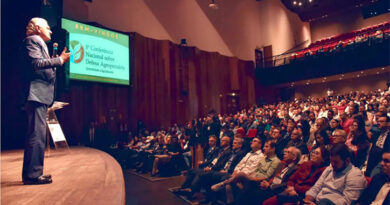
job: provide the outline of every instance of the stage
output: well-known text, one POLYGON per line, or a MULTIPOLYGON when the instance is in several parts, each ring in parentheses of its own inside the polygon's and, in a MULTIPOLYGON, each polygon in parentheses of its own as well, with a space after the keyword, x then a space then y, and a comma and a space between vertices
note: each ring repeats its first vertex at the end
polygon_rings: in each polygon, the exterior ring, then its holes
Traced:
POLYGON ((48 204, 100 204, 121 205, 125 204, 125 190, 123 174, 120 166, 115 159, 108 154, 99 150, 85 147, 75 147, 67 151, 59 151, 51 150, 50 153, 46 152, 44 166, 44 174, 51 174, 53 179, 53 183, 45 185, 23 185, 21 177, 23 158, 23 150, 5 151, 1 152, 1 204, 25 204, 32 205, 37 204, 41 205, 48 204))

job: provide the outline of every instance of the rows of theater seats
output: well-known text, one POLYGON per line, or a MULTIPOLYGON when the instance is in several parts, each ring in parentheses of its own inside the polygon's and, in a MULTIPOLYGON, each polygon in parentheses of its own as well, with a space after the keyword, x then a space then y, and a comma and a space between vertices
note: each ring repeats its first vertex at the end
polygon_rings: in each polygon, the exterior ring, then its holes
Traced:
POLYGON ((367 42, 368 40, 373 39, 373 43, 380 42, 380 39, 388 39, 390 32, 390 22, 387 22, 365 28, 351 32, 329 37, 324 38, 315 42, 311 44, 306 48, 295 53, 291 54, 291 59, 301 58, 308 55, 314 55, 318 53, 333 51, 339 48, 345 48, 348 46, 355 45, 361 43, 367 42))
MULTIPOLYGON (((232 115, 220 115, 212 112, 207 117, 193 120, 182 126, 176 124, 169 129, 152 132, 141 131, 138 137, 120 142, 118 147, 123 155, 119 159, 123 165, 129 165, 141 172, 150 172, 155 175, 173 171, 179 175, 178 171, 187 169, 186 182, 173 192, 193 200, 203 200, 214 203, 218 202, 240 204, 258 203, 272 204, 302 201, 313 200, 318 203, 320 199, 341 200, 342 204, 354 203, 358 199, 361 204, 367 200, 374 201, 379 190, 377 186, 390 170, 390 162, 382 159, 382 153, 390 153, 390 141, 389 132, 390 126, 389 109, 390 91, 376 91, 365 93, 354 92, 347 94, 322 98, 312 98, 253 107, 232 115), (335 178, 320 175, 329 171, 335 164, 329 167, 330 155, 340 156, 341 162, 351 162, 353 174, 344 175, 347 171, 337 172, 343 180, 342 184, 335 178), (324 193, 320 190, 329 191, 327 180, 335 184, 330 189, 331 194, 324 193), (295 169, 287 178, 286 171, 289 165, 295 169), (203 157, 199 157, 199 147, 203 148, 203 157), (373 176, 372 186, 367 185, 373 176), (317 196, 308 199, 308 194, 317 196), (333 193, 333 189, 338 189, 337 193, 333 193), (278 189, 271 189, 274 184, 278 189), (253 156, 256 152, 260 156, 253 156), (320 183, 315 183, 324 178, 320 183)), ((388 193, 383 200, 389 201, 388 193)))

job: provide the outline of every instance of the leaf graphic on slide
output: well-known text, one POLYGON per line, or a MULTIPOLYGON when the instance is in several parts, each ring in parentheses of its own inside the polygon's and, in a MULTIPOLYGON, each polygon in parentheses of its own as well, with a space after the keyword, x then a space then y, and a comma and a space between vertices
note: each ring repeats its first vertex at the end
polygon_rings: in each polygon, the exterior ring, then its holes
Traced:
POLYGON ((74 40, 70 42, 71 47, 71 51, 72 59, 74 63, 79 63, 83 60, 84 56, 84 49, 80 42, 74 40))

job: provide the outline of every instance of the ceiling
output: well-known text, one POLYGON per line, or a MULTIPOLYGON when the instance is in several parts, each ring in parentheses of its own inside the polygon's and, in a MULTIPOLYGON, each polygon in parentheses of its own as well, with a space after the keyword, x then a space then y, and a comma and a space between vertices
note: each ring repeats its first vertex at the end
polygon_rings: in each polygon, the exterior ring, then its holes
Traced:
POLYGON ((290 10, 298 14, 302 21, 315 21, 333 15, 352 9, 356 9, 369 6, 380 2, 384 0, 281 0, 286 7, 290 10))

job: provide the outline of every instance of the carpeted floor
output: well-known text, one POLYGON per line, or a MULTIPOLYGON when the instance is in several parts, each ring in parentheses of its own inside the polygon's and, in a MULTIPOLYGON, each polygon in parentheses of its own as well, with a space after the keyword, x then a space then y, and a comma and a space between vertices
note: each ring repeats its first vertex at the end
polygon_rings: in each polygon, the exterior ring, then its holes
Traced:
POLYGON ((152 205, 156 204, 161 205, 188 205, 185 201, 171 193, 168 189, 172 187, 176 187, 181 185, 185 179, 183 176, 179 176, 167 178, 163 180, 150 181, 143 177, 137 175, 127 170, 123 170, 124 178, 125 182, 126 200, 126 205, 152 205))

